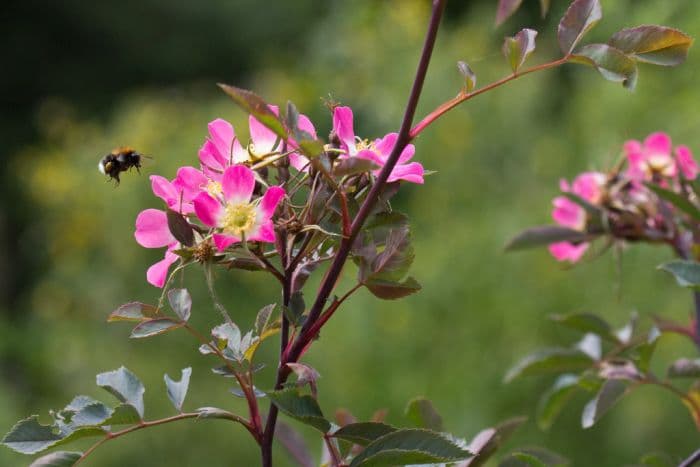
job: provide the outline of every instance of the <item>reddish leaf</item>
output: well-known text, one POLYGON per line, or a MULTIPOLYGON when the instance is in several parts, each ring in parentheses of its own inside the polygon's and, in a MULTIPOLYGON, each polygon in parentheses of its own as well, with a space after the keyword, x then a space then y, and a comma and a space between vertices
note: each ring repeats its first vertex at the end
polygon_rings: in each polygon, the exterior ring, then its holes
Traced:
POLYGON ((602 17, 602 12, 599 0, 575 0, 570 6, 560 22, 558 28, 558 39, 562 52, 567 55, 571 53, 585 33, 595 26, 602 17))
POLYGON ((662 26, 647 25, 629 29, 624 29, 614 34, 608 43, 612 46, 633 57, 640 61, 663 66, 675 66, 684 62, 687 57, 689 47, 692 45, 693 39, 682 31, 662 26))

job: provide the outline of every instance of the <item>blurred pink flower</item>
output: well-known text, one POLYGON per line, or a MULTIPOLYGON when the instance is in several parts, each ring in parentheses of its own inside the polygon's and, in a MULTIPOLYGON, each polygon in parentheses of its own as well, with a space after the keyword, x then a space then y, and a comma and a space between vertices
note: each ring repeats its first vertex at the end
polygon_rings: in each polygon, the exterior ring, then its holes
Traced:
POLYGON ((687 146, 679 146, 673 149, 671 139, 665 132, 655 132, 648 136, 643 143, 636 140, 630 140, 625 143, 623 149, 629 165, 626 175, 635 182, 650 181, 656 175, 672 178, 678 176, 679 170, 683 177, 689 180, 696 179, 698 172, 698 166, 694 159, 690 150, 687 146))
POLYGON ((152 265, 147 271, 147 281, 154 286, 161 288, 164 286, 168 273, 169 267, 180 257, 172 251, 178 249, 180 245, 170 232, 168 225, 166 212, 155 209, 146 209, 137 216, 136 222, 135 239, 142 246, 148 248, 158 248, 167 247, 164 259, 152 265))
MULTIPOLYGON (((378 175, 392 151, 398 137, 398 133, 390 133, 380 139, 371 142, 357 138, 354 132, 353 123, 353 113, 351 107, 335 107, 333 118, 333 128, 341 143, 341 147, 346 153, 343 157, 357 157, 373 161, 381 168, 373 171, 374 175, 378 175)), ((388 183, 402 180, 420 184, 424 184, 424 167, 418 162, 408 162, 413 158, 415 151, 414 145, 408 144, 402 152, 396 165, 387 179, 388 183)))
POLYGON ((254 171, 245 166, 240 164, 228 167, 224 172, 221 183, 222 191, 220 196, 213 195, 208 192, 201 192, 194 200, 194 208, 198 217, 205 225, 219 229, 213 236, 214 243, 221 252, 232 244, 242 241, 258 241, 271 243, 275 241, 274 227, 271 218, 278 204, 285 194, 284 188, 276 186, 269 187, 261 198, 251 201, 255 183, 254 171))
MULTIPOLYGON (((565 180, 560 180, 560 188, 562 192, 570 192, 577 195, 592 204, 596 204, 600 202, 602 195, 602 189, 606 178, 604 174, 597 172, 586 172, 577 176, 571 185, 565 180)), ((561 226, 576 230, 584 230, 586 226, 586 213, 583 207, 564 196, 558 196, 553 201, 554 208, 552 214, 554 221, 561 226)), ((581 243, 575 244, 568 242, 558 242, 549 245, 549 252, 559 261, 577 262, 589 247, 588 243, 581 243)))

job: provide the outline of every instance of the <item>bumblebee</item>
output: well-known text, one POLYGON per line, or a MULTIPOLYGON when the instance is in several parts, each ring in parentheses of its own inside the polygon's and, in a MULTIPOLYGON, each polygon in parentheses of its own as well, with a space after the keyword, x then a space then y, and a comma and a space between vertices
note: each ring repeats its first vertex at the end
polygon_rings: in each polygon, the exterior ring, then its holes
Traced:
POLYGON ((120 173, 128 171, 133 167, 140 173, 142 155, 137 152, 133 149, 129 147, 120 147, 115 149, 109 154, 103 157, 98 164, 98 168, 101 173, 108 176, 110 180, 116 180, 117 186, 120 181, 120 173))

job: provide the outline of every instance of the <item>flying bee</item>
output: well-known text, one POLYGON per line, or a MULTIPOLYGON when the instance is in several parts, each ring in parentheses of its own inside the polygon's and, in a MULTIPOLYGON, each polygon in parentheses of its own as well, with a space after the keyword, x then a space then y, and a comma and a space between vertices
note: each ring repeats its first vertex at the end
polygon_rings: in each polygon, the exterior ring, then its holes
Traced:
POLYGON ((142 157, 147 157, 140 154, 130 147, 118 147, 110 153, 102 158, 98 164, 98 168, 101 173, 108 176, 110 180, 116 180, 117 186, 120 181, 120 173, 128 171, 133 167, 140 173, 141 161, 142 157))

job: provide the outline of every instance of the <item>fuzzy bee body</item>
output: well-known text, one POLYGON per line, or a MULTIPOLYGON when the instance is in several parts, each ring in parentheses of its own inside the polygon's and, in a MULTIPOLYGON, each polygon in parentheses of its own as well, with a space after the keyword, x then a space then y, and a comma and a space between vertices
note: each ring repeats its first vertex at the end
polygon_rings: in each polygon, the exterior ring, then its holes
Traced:
POLYGON ((98 168, 101 173, 108 176, 110 180, 115 180, 118 185, 120 181, 120 173, 128 171, 133 167, 139 171, 141 164, 141 159, 143 156, 130 147, 120 147, 115 149, 109 154, 103 157, 98 164, 98 168))

